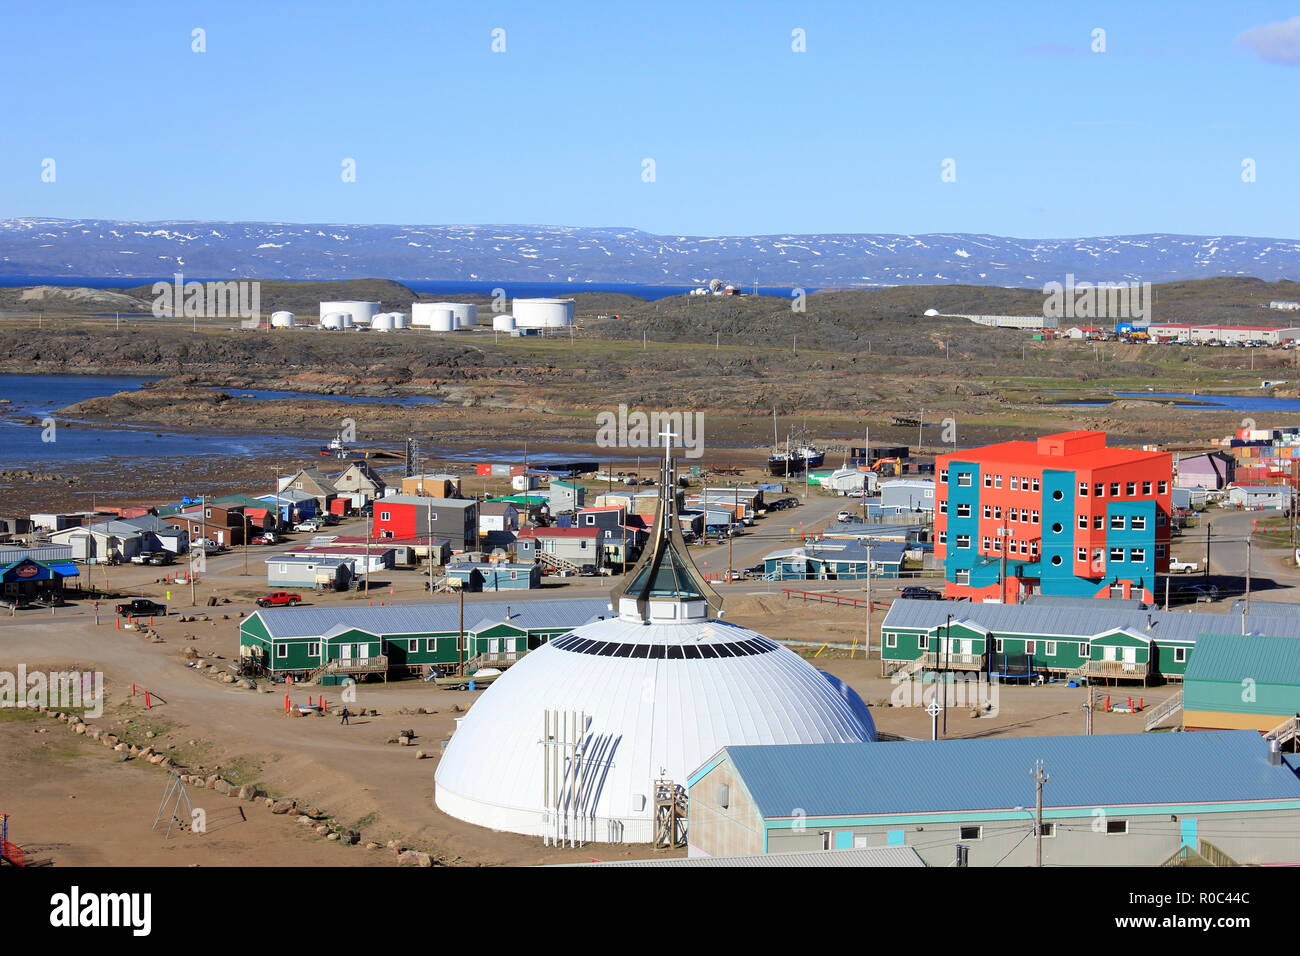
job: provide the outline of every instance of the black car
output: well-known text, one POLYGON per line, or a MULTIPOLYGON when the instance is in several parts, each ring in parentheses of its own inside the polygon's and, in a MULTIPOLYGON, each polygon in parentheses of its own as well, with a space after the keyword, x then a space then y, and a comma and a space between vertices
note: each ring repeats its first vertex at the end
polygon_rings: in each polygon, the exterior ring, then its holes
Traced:
POLYGON ((116 615, 127 617, 152 616, 165 616, 167 612, 165 605, 146 599, 135 599, 128 603, 116 605, 116 615))
POLYGON ((579 572, 580 576, 595 576, 597 572, 594 564, 585 564, 580 567, 579 572))
POLYGON ((907 586, 902 589, 901 597, 905 599, 920 600, 944 600, 944 595, 940 592, 926 587, 918 586, 907 586))

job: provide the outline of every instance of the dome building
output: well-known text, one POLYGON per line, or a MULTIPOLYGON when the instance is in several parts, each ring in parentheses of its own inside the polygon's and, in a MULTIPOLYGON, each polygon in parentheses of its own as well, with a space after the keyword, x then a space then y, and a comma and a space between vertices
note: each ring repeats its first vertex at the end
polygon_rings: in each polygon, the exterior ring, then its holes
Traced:
POLYGON ((873 741, 876 735, 869 711, 853 691, 781 645, 753 631, 721 620, 721 598, 694 566, 677 526, 678 490, 670 449, 665 450, 655 528, 639 562, 611 594, 619 616, 580 627, 527 654, 493 683, 459 723, 436 772, 436 805, 449 815, 482 826, 566 842, 651 842, 655 836, 655 794, 666 782, 680 789, 689 775, 724 746, 873 741))

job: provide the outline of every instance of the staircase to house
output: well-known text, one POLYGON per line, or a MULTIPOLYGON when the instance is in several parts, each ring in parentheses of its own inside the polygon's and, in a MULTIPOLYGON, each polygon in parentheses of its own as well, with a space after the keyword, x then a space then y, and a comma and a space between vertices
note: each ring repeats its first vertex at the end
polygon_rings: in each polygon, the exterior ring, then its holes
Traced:
POLYGON ((311 671, 309 675, 309 682, 318 683, 322 677, 328 674, 342 674, 353 676, 380 673, 386 677, 388 669, 388 658, 384 654, 377 657, 341 659, 329 661, 311 671))
POLYGON ((574 562, 550 552, 538 551, 537 556, 543 565, 557 571, 567 571, 575 575, 579 573, 581 566, 574 562))
POLYGON ((1266 734, 1266 738, 1276 738, 1280 747, 1295 739, 1300 731, 1300 720, 1296 717, 1291 717, 1266 734))
POLYGON ((1156 728, 1174 714, 1181 713, 1183 706, 1183 691, 1179 690, 1176 694, 1168 698, 1149 712, 1145 719, 1144 727, 1145 731, 1150 731, 1156 728))
POLYGON ((1197 848, 1184 845, 1169 858, 1160 865, 1163 867, 1235 867, 1239 864, 1216 846, 1208 841, 1201 839, 1197 848))

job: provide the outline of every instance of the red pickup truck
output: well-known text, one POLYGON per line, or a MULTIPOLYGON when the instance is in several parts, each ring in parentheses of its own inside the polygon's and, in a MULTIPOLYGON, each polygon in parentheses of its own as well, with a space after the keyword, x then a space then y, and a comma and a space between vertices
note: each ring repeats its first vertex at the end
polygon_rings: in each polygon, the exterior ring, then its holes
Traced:
POLYGON ((259 607, 266 608, 273 607, 296 606, 301 603, 301 596, 297 594, 293 594, 286 592, 273 592, 257 599, 256 603, 259 607))

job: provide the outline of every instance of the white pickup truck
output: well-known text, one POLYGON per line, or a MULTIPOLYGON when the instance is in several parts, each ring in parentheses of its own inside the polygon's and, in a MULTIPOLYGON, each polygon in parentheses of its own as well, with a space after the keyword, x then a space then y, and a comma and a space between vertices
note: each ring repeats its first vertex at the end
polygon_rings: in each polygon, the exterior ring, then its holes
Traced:
POLYGON ((1199 564, 1196 562, 1183 560, 1175 558, 1171 558, 1169 564, 1169 570, 1171 573, 1194 572, 1199 571, 1199 564))

